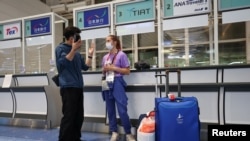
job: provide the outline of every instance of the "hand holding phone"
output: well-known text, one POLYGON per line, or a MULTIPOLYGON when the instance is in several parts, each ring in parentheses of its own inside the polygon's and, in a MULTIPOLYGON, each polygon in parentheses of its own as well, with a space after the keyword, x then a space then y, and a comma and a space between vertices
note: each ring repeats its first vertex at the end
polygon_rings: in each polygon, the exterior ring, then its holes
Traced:
POLYGON ((81 43, 81 38, 80 34, 76 33, 75 33, 73 37, 74 39, 73 38, 74 42, 73 44, 72 42, 72 49, 76 51, 77 50, 81 47, 82 41, 81 43))
POLYGON ((81 36, 79 34, 75 34, 74 37, 74 42, 77 42, 80 38, 81 40, 81 36))

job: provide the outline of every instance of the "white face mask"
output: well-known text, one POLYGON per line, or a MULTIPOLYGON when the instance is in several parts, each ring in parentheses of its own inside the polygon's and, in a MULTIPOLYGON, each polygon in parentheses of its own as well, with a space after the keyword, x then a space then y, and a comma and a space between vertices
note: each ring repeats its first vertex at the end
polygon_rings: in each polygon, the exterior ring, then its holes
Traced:
POLYGON ((106 42, 106 47, 109 51, 110 50, 114 47, 111 45, 111 42, 106 42))

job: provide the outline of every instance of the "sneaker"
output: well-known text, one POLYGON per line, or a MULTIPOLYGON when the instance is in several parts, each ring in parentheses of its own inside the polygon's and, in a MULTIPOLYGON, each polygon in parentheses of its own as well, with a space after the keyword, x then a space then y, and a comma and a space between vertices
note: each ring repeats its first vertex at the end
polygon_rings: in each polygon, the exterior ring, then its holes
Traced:
POLYGON ((119 134, 116 132, 112 132, 112 137, 111 135, 110 141, 117 141, 118 140, 119 134))
POLYGON ((126 137, 126 141, 136 141, 133 135, 131 134, 127 134, 126 137))

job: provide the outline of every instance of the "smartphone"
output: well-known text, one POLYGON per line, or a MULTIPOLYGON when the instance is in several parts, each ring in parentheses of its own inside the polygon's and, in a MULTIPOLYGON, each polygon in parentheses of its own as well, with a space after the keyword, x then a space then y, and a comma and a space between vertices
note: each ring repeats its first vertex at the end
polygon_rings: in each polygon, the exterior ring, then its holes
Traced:
POLYGON ((76 42, 82 37, 78 34, 75 34, 74 37, 74 42, 76 42))

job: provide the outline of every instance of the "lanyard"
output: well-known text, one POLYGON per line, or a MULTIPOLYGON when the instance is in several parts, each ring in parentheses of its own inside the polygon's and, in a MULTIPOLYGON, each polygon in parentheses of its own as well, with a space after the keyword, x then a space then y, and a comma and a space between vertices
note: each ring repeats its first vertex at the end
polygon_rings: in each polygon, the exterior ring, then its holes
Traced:
MULTIPOLYGON (((119 49, 118 51, 114 56, 111 63, 112 65, 116 57, 119 52, 119 49)), ((108 58, 107 56, 107 61, 108 61, 111 53, 110 52, 108 58)))
MULTIPOLYGON (((112 60, 111 64, 113 64, 116 57, 119 52, 119 49, 116 54, 114 56, 112 60)), ((111 53, 109 53, 109 55, 106 60, 107 62, 109 60, 111 53)), ((106 76, 105 72, 103 70, 104 76, 106 76)))

